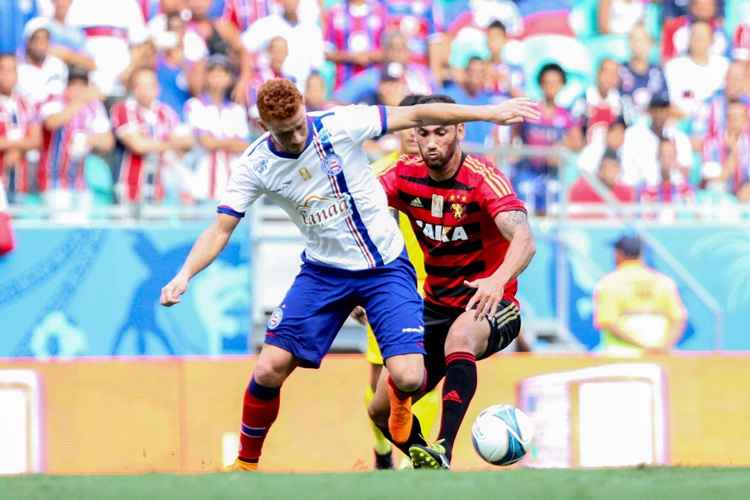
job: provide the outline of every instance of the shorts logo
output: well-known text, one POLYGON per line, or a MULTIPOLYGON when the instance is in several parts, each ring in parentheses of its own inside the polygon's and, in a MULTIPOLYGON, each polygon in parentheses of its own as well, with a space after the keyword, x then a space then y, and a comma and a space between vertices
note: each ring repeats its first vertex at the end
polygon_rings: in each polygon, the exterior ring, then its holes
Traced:
POLYGON ((267 330, 274 330, 281 322, 283 318, 283 307, 277 307, 272 313, 267 323, 267 330))
POLYGON ((343 163, 340 157, 334 153, 326 155, 324 159, 322 160, 321 167, 324 173, 329 176, 335 176, 342 172, 343 168, 343 163))

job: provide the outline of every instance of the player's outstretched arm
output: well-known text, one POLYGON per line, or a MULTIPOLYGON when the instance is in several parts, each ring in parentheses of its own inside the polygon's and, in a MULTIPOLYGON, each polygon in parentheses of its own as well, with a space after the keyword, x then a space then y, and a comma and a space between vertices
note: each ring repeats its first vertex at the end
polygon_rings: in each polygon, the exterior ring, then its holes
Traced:
POLYGON ((495 222, 503 237, 510 242, 503 262, 491 276, 471 282, 465 282, 465 285, 478 289, 466 306, 466 311, 471 310, 476 304, 475 315, 475 320, 487 316, 494 312, 502 299, 506 284, 521 274, 528 265, 535 254, 536 250, 532 232, 525 212, 520 210, 499 212, 495 218, 495 222))
POLYGON ((436 125, 450 125, 473 121, 484 121, 491 122, 501 125, 511 125, 530 120, 537 120, 540 116, 538 103, 525 97, 508 100, 500 104, 476 106, 452 104, 448 103, 433 103, 410 106, 386 107, 388 132, 423 126, 436 125))
POLYGON ((212 262, 225 247, 233 231, 239 222, 240 218, 224 214, 218 214, 216 219, 197 239, 181 269, 169 283, 162 288, 160 300, 161 305, 169 307, 180 302, 181 295, 186 291, 189 280, 212 262))

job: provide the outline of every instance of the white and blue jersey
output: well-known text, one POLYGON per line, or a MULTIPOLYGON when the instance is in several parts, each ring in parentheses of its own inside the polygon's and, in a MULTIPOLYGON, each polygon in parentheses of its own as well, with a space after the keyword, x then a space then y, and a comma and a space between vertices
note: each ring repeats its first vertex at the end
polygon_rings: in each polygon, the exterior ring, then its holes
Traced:
POLYGON ((300 230, 305 239, 305 258, 310 261, 346 270, 360 270, 382 266, 395 260, 404 249, 404 243, 396 221, 389 213, 385 194, 371 170, 362 144, 365 140, 378 137, 387 131, 387 119, 384 107, 368 106, 347 106, 308 115, 308 135, 306 147, 299 155, 278 151, 268 133, 255 141, 236 164, 218 211, 229 215, 242 216, 248 207, 261 195, 265 194, 283 209, 300 230))
POLYGON ((302 367, 317 368, 354 306, 365 306, 384 358, 406 354, 423 354, 423 303, 417 292, 415 272, 406 255, 403 239, 396 221, 389 213, 386 195, 371 170, 362 144, 365 140, 378 137, 387 131, 387 116, 384 107, 366 106, 347 106, 308 115, 308 138, 304 149, 298 156, 279 151, 267 134, 255 141, 236 164, 218 209, 219 213, 240 217, 259 196, 265 194, 286 211, 306 239, 302 267, 281 304, 276 308, 268 322, 265 342, 290 352, 302 367))

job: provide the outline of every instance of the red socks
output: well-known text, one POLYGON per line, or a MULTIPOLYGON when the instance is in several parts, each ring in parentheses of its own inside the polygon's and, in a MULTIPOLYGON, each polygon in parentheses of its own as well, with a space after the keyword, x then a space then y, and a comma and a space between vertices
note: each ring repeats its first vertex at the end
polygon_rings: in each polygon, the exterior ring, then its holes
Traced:
POLYGON ((261 454, 263 443, 270 427, 278 416, 280 402, 280 388, 272 388, 258 385, 253 378, 244 396, 240 440, 240 450, 238 456, 240 460, 250 463, 257 463, 261 454))

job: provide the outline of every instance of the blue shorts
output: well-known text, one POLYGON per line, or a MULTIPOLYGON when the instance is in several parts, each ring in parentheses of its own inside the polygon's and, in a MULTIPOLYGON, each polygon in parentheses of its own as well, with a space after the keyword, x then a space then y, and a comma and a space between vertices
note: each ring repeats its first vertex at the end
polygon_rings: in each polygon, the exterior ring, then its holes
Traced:
POLYGON ((301 269, 281 305, 274 310, 268 322, 265 343, 276 346, 289 352, 297 359, 301 367, 318 368, 334 339, 355 306, 363 306, 374 331, 384 359, 403 354, 424 354, 423 302, 417 291, 415 271, 404 251, 395 261, 381 267, 359 271, 349 271, 317 264, 304 259, 301 269))

